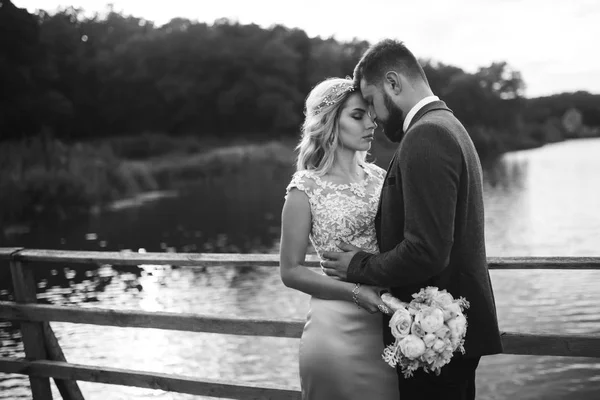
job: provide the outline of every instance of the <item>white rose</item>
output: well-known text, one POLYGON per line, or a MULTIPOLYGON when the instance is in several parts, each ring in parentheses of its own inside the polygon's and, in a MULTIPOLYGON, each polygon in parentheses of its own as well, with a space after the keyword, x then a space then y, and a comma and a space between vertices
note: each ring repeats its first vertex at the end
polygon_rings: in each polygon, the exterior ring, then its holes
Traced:
POLYGON ((445 325, 443 326, 435 332, 435 335, 439 338, 443 340, 444 339, 449 338, 451 333, 449 328, 445 325))
POLYGON ((408 335, 403 339, 399 342, 400 350, 407 358, 411 359, 415 359, 419 357, 424 354, 425 350, 426 350, 424 342, 418 337, 414 335, 408 335))
POLYGON ((459 315, 462 314, 462 311, 459 304, 454 302, 444 307, 443 316, 444 314, 444 321, 454 318, 459 315))
POLYGON ((465 317, 461 314, 456 317, 447 321, 448 328, 450 329, 451 337, 454 341, 463 337, 466 333, 467 321, 465 317))
POLYGON ((434 346, 433 345, 436 341, 438 339, 436 335, 431 333, 427 333, 423 338, 423 340, 427 348, 434 346))
POLYGON ((442 310, 436 307, 428 307, 421 309, 415 318, 415 322, 419 322, 424 331, 428 333, 432 333, 436 331, 442 327, 444 323, 444 315, 442 310))
POLYGON ((411 334, 416 336, 420 338, 424 337, 426 334, 426 333, 421 326, 420 322, 414 321, 412 324, 410 331, 411 334))
POLYGON ((435 352, 440 353, 444 351, 446 347, 446 343, 444 341, 440 339, 436 339, 436 340, 433 345, 432 348, 435 352))
POLYGON ((433 364, 436 360, 438 358, 438 354, 434 351, 432 349, 428 349, 424 352, 423 357, 424 361, 429 364, 433 364))
POLYGON ((448 348, 443 352, 441 353, 441 357, 446 360, 450 361, 453 355, 453 353, 452 349, 448 349, 448 348))
POLYGON ((441 292, 439 292, 435 298, 434 301, 443 308, 444 307, 451 304, 454 300, 453 296, 449 293, 445 291, 441 292))
POLYGON ((400 308, 395 311, 390 320, 389 325, 392 335, 397 339, 402 339, 410 333, 412 321, 412 318, 410 314, 405 308, 400 308))

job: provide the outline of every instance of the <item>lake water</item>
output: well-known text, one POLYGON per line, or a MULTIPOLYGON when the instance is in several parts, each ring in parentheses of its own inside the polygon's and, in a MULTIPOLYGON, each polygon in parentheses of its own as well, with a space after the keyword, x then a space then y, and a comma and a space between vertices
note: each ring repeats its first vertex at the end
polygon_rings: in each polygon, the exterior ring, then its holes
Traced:
MULTIPOLYGON (((85 250, 132 250, 194 252, 277 252, 283 194, 292 170, 255 168, 236 176, 204 180, 176 196, 134 205, 124 202, 115 205, 113 211, 74 222, 32 227, 30 232, 3 236, 0 246, 85 250)), ((600 252, 600 138, 564 142, 538 149, 506 154, 485 172, 486 240, 489 256, 598 256, 600 252)), ((304 318, 308 305, 308 296, 283 287, 276 268, 212 268, 208 269, 100 266, 75 266, 51 265, 39 268, 40 301, 78 306, 262 317, 304 318)), ((299 387, 297 368, 298 339, 260 338, 141 329, 131 329, 52 323, 69 362, 153 371, 238 382, 266 383, 299 387)), ((491 271, 501 329, 507 331, 600 335, 600 271, 539 271, 491 271)), ((490 400, 511 399, 579 400, 600 398, 600 359, 498 355, 483 358, 477 373, 478 399, 490 400)), ((86 399, 190 399, 199 397, 143 389, 79 382, 86 399)), ((0 399, 29 399, 30 395, 27 377, 0 374, 0 399)), ((0 356, 23 356, 19 332, 8 322, 0 322, 0 356)), ((9 300, 8 275, 0 272, 0 300, 9 300)))

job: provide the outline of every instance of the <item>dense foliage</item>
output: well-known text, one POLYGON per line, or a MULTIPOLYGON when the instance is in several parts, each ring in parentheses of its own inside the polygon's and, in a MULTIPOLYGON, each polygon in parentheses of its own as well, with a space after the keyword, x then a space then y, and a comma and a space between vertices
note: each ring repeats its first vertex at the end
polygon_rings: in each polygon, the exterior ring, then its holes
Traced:
MULTIPOLYGON (((9 0, 0 0, 0 79, 3 90, 0 96, 0 131, 3 139, 18 139, 34 135, 46 129, 56 137, 77 140, 151 131, 177 135, 187 134, 232 136, 241 134, 274 137, 296 133, 302 117, 303 100, 313 85, 324 77, 351 75, 355 64, 369 44, 365 41, 339 42, 333 39, 309 38, 303 30, 275 26, 268 29, 221 20, 208 24, 177 18, 159 28, 149 21, 108 10, 105 16, 85 17, 79 9, 69 8, 52 15, 41 10, 36 16, 15 7, 9 0)), ((457 67, 422 59, 433 90, 442 97, 468 127, 483 127, 519 133, 517 128, 526 110, 530 110, 535 121, 561 115, 574 104, 584 110, 584 124, 600 125, 599 97, 583 94, 569 95, 537 101, 528 106, 522 96, 525 86, 522 77, 505 62, 498 62, 470 74, 457 67)))
MULTIPOLYGON (((137 17, 123 15, 108 8, 104 14, 90 17, 71 7, 51 15, 43 10, 33 15, 5 0, 0 0, 0 193, 0 222, 28 219, 46 211, 61 215, 137 192, 171 186, 174 182, 201 176, 212 166, 227 171, 231 165, 244 165, 252 158, 262 163, 269 160, 292 165, 292 150, 303 116, 303 101, 314 84, 327 77, 351 75, 357 61, 370 44, 364 40, 340 42, 332 38, 308 37, 305 31, 278 26, 263 28, 256 25, 244 25, 224 19, 210 24, 176 18, 161 27, 137 17), (217 148, 242 141, 249 146, 232 151, 221 151, 217 148), (262 149, 253 145, 263 140, 271 143, 262 149)), ((482 159, 513 149, 532 147, 570 137, 598 135, 600 123, 600 96, 582 92, 535 99, 524 98, 525 83, 520 73, 501 60, 472 73, 432 60, 421 60, 434 92, 444 100, 467 127, 482 159)), ((375 142, 375 149, 386 146, 375 142)), ((377 159, 387 159, 381 152, 377 159)))

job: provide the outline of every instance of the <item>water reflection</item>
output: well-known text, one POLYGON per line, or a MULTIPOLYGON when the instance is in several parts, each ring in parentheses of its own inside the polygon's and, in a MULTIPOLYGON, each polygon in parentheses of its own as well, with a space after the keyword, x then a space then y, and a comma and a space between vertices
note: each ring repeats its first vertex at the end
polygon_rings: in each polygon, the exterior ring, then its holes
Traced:
MULTIPOLYGON (((181 192, 178 198, 167 197, 139 208, 128 208, 65 224, 34 229, 9 243, 5 240, 2 246, 19 245, 37 248, 169 251, 228 252, 276 252, 283 193, 292 171, 283 169, 271 171, 263 167, 224 179, 208 179, 181 192)), ((600 180, 597 176, 600 166, 600 139, 568 142, 530 151, 507 154, 485 168, 486 245, 490 256, 597 256, 600 243, 600 180)), ((280 318, 303 318, 308 308, 307 296, 282 286, 276 269, 263 267, 193 269, 155 266, 81 265, 41 265, 37 270, 40 302, 90 307, 280 318)), ((174 373, 213 379, 298 386, 297 361, 297 339, 258 338, 142 329, 131 329, 52 323, 69 362, 174 373)), ((508 331, 600 334, 599 271, 541 271, 492 271, 501 328, 508 331)), ((513 398, 522 400, 567 398, 577 400, 600 398, 600 363, 596 359, 499 355, 484 358, 478 371, 478 398, 485 400, 513 398)), ((86 399, 127 399, 157 398, 166 399, 190 399, 199 397, 99 384, 81 383, 86 399)), ((29 399, 27 377, 0 376, 0 399, 29 399)), ((23 356, 19 331, 6 321, 0 326, 1 356, 23 356)), ((10 299, 9 279, 0 279, 0 300, 10 299)))
POLYGON ((504 193, 509 193, 519 192, 524 186, 528 171, 529 161, 528 157, 519 157, 516 152, 509 155, 505 155, 490 161, 485 164, 484 173, 484 183, 488 191, 498 191, 504 193))
POLYGON ((600 142, 597 138, 563 143, 529 151, 509 153, 498 160, 486 174, 485 197, 487 246, 489 255, 543 255, 547 256, 586 255, 597 255, 600 244, 600 180, 598 176, 600 161, 597 156, 600 149, 600 142))

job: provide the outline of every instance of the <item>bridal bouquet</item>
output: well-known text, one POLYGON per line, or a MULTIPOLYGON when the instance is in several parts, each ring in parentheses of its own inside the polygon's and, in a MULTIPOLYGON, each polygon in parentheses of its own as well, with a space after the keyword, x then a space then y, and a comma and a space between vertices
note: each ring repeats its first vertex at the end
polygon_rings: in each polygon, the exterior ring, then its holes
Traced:
POLYGON ((452 295, 445 290, 440 290, 435 287, 428 287, 413 295, 413 300, 409 303, 402 302, 388 293, 381 294, 382 301, 394 312, 389 324, 396 343, 385 347, 382 358, 392 367, 399 366, 405 377, 411 377, 414 371, 420 368, 427 372, 433 372, 439 375, 442 367, 449 363, 455 351, 460 351, 464 354, 464 342, 467 326, 467 320, 462 312, 470 306, 465 298, 454 299, 452 295))

